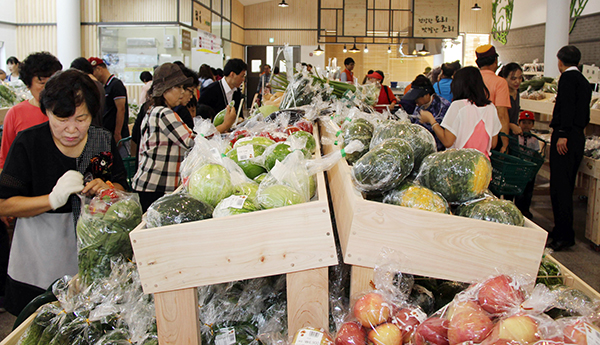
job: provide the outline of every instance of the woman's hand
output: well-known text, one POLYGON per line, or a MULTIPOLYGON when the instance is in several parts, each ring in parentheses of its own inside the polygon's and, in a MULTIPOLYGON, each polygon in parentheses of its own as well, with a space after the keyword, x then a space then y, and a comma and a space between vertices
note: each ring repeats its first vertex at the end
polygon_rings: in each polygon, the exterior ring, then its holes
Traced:
POLYGON ((436 121, 434 118, 432 113, 426 110, 421 110, 420 113, 420 119, 419 121, 424 124, 427 123, 432 125, 432 124, 436 122, 436 121))
POLYGON ((97 194, 103 190, 107 189, 111 189, 112 187, 110 186, 101 179, 97 178, 87 183, 81 192, 82 194, 86 194, 88 196, 92 197, 97 194))

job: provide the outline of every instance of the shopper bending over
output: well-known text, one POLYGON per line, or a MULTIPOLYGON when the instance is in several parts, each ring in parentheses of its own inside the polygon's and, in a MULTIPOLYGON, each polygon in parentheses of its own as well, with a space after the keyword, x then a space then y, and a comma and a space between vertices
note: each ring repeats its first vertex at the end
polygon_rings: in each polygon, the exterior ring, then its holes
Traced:
POLYGON ((477 68, 468 66, 461 69, 455 73, 452 85, 452 91, 455 100, 448 109, 440 126, 431 113, 427 112, 421 112, 421 122, 430 124, 439 140, 448 148, 471 148, 476 149, 483 153, 489 158, 491 148, 497 144, 498 134, 502 127, 494 106, 488 99, 489 92, 483 82, 481 74, 477 68))
POLYGON ((48 116, 48 122, 24 130, 18 135, 9 152, 4 169, 0 177, 0 216, 17 216, 9 263, 5 309, 17 316, 25 305, 48 288, 55 280, 65 275, 74 275, 78 272, 75 228, 80 212, 80 199, 74 194, 80 192, 91 196, 112 185, 122 191, 127 184, 125 170, 111 133, 103 128, 90 126, 93 117, 100 116, 100 94, 91 79, 82 72, 71 69, 56 75, 49 80, 40 98, 42 112, 48 116), (113 160, 107 180, 90 176, 91 181, 84 185, 84 174, 93 158, 106 151, 112 152, 113 160))

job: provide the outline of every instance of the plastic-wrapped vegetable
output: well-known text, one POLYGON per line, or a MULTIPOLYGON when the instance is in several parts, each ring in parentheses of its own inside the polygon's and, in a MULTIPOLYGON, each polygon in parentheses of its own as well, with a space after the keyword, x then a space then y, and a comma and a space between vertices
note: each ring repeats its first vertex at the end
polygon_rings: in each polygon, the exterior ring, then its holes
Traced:
POLYGON ((298 138, 304 140, 305 144, 304 149, 311 154, 311 155, 315 153, 316 149, 316 141, 313 135, 310 133, 303 130, 293 132, 288 138, 286 141, 291 139, 289 138, 298 138))
POLYGON ((414 165, 414 155, 413 150, 409 143, 402 139, 390 139, 377 146, 372 149, 358 160, 352 167, 352 178, 356 187, 360 190, 366 192, 379 191, 384 192, 398 187, 409 174, 412 170, 414 165))
POLYGON ((509 225, 520 226, 524 226, 524 218, 522 214, 512 201, 493 198, 483 198, 485 199, 465 203, 460 205, 456 212, 460 216, 476 219, 478 219, 500 223, 509 225))
POLYGON ((213 213, 213 217, 217 218, 231 215, 247 213, 262 209, 261 208, 257 201, 258 183, 249 181, 249 182, 242 183, 237 185, 233 194, 217 204, 213 213))
POLYGON ((158 227, 175 224, 179 224, 189 222, 212 218, 213 207, 202 201, 195 198, 184 192, 165 195, 152 203, 145 214, 146 226, 148 228, 158 227))
POLYGON ((188 183, 188 191, 193 197, 206 203, 212 207, 216 207, 217 203, 233 193, 233 185, 231 181, 231 177, 229 172, 226 168, 218 164, 212 163, 204 165, 194 172, 192 174, 188 183))
MULTIPOLYGON (((237 163, 242 169, 248 178, 253 179, 257 176, 265 172, 266 172, 265 168, 252 159, 253 158, 261 156, 264 152, 266 147, 262 145, 251 144, 235 147, 227 153, 227 157, 231 159, 237 163)), ((264 139, 271 140, 266 138, 264 139)))
POLYGON ((364 146, 363 150, 347 155, 346 159, 348 163, 353 164, 360 158, 369 151, 369 145, 372 137, 373 131, 373 125, 366 120, 361 118, 357 118, 357 119, 344 123, 341 130, 344 144, 349 143, 354 140, 359 140, 364 146))
POLYGON ((34 345, 38 343, 46 327, 48 327, 52 321, 56 316, 62 312, 62 308, 57 305, 58 303, 45 304, 47 305, 42 306, 38 313, 29 327, 22 336, 18 339, 17 345, 34 345))
MULTIPOLYGON (((222 110, 214 116, 213 123, 215 127, 220 125, 223 124, 227 110, 227 106, 226 108, 222 110)), ((234 105, 234 101, 232 101, 229 103, 229 107, 233 107, 234 105)))
POLYGON ((133 255, 128 233, 135 228, 142 220, 142 211, 137 194, 132 194, 111 189, 107 189, 91 199, 82 197, 81 215, 78 221, 76 231, 77 235, 79 276, 85 283, 90 284, 93 280, 105 277, 110 274, 112 260, 120 257, 131 259, 133 255))
POLYGON ((440 213, 450 214, 449 205, 442 195, 427 188, 410 182, 405 182, 397 189, 388 192, 382 202, 401 206, 420 209, 440 213))
POLYGON ((550 287, 563 284, 563 279, 559 266, 554 262, 550 260, 545 256, 542 259, 538 272, 536 283, 540 283, 550 287))
POLYGON ((490 161, 486 158, 484 154, 474 149, 451 149, 444 151, 431 154, 424 159, 420 168, 416 182, 441 194, 449 202, 462 202, 473 199, 483 194, 487 189, 490 183, 492 170, 490 161))
POLYGON ((436 144, 433 135, 426 129, 422 126, 408 122, 402 122, 389 120, 380 123, 375 126, 370 144, 370 149, 380 144, 387 139, 397 138, 406 140, 411 146, 414 152, 414 169, 418 169, 420 166, 423 159, 430 154, 436 152, 436 144))

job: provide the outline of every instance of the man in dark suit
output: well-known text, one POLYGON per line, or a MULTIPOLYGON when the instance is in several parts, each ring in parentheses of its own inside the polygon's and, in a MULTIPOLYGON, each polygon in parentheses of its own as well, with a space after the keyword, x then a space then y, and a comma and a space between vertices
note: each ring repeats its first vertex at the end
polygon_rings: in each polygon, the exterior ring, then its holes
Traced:
MULTIPOLYGON (((214 110, 216 114, 225 108, 232 101, 234 101, 234 106, 237 111, 241 105, 241 92, 239 88, 244 81, 246 75, 247 65, 243 60, 234 58, 227 61, 224 70, 225 77, 217 82, 214 82, 202 89, 198 104, 204 104, 209 106, 214 110)), ((205 118, 209 118, 204 114, 197 114, 205 118)))
POLYGON ((550 182, 550 191, 555 225, 551 235, 554 241, 548 246, 556 252, 575 245, 575 237, 573 227, 573 193, 578 169, 582 159, 585 145, 585 137, 584 130, 590 119, 590 105, 592 90, 588 81, 577 68, 582 55, 576 46, 569 45, 561 48, 557 54, 558 60, 558 66, 561 73, 552 120, 549 126, 553 128, 551 139, 550 164, 551 173, 550 182))

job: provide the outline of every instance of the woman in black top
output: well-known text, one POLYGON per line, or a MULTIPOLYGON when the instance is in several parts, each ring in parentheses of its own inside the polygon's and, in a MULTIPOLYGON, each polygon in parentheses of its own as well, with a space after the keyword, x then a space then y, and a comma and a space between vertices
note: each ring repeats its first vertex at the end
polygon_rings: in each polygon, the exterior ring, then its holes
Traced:
POLYGON ((505 78, 508 84, 510 97, 511 107, 508 111, 510 124, 509 124, 511 133, 518 136, 522 131, 518 124, 518 120, 520 111, 520 101, 519 88, 523 80, 523 72, 521 66, 515 62, 504 65, 499 74, 500 77, 505 78))

